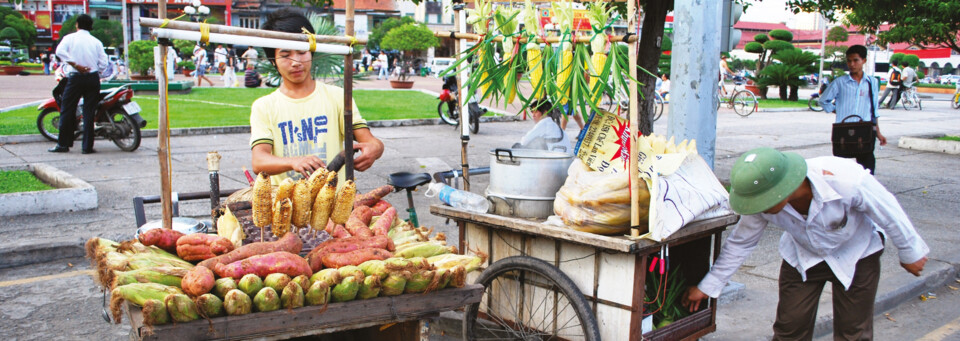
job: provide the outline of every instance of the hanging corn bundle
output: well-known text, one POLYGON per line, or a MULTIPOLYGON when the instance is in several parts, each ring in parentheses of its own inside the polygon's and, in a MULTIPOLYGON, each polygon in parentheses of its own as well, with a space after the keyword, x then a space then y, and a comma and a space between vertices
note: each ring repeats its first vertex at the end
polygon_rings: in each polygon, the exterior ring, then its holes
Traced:
POLYGON ((603 83, 598 86, 599 81, 603 80, 605 84, 609 76, 609 68, 607 65, 606 45, 608 41, 608 37, 604 32, 613 10, 614 9, 607 9, 607 3, 599 2, 593 2, 590 6, 587 16, 594 32, 590 42, 591 49, 592 53, 591 62, 588 68, 590 72, 589 88, 591 93, 591 100, 594 107, 599 106, 605 86, 603 83))
POLYGON ((468 14, 467 23, 472 25, 475 33, 481 36, 482 41, 477 43, 477 50, 474 52, 477 58, 475 74, 471 74, 469 83, 479 85, 481 96, 481 100, 488 98, 491 93, 491 87, 496 81, 494 77, 490 77, 490 70, 495 67, 495 61, 493 57, 493 50, 491 40, 487 35, 491 18, 493 5, 492 2, 477 0, 474 9, 467 9, 468 14), (479 74, 479 78, 475 77, 479 74))
POLYGON ((556 21, 561 33, 561 38, 558 50, 559 57, 558 62, 556 82, 557 91, 555 95, 558 99, 559 104, 563 105, 567 103, 569 98, 569 92, 573 84, 570 77, 575 68, 573 65, 573 30, 573 12, 572 1, 553 3, 553 9, 556 21))
POLYGON ((507 74, 504 80, 504 91, 506 94, 506 104, 512 104, 517 94, 516 74, 519 58, 519 47, 517 31, 518 22, 515 20, 520 11, 519 9, 504 7, 499 7, 494 17, 498 30, 503 37, 503 61, 498 68, 506 68, 507 74))
POLYGON ((531 95, 532 99, 539 99, 543 97, 544 91, 544 82, 542 82, 544 73, 544 66, 541 49, 537 39, 540 35, 540 24, 538 20, 538 11, 531 1, 527 0, 523 12, 525 25, 524 26, 524 31, 528 37, 528 42, 525 47, 526 53, 527 71, 533 91, 531 95))

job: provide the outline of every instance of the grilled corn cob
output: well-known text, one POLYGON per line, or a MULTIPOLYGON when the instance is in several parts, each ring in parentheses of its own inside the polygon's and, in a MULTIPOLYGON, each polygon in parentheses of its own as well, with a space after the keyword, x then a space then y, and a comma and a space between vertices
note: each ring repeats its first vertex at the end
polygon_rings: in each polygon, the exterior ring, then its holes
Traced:
POLYGON ((315 198, 326 182, 328 172, 325 168, 321 168, 314 171, 310 176, 307 182, 309 183, 311 192, 311 198, 315 198))
POLYGON ((337 193, 332 212, 331 211, 330 218, 337 224, 344 224, 348 219, 353 208, 353 204, 356 194, 356 186, 353 180, 348 180, 343 187, 337 193))
POLYGON ((280 184, 277 189, 275 197, 273 203, 283 201, 283 199, 291 198, 293 193, 296 182, 290 178, 285 178, 280 184))
POLYGON ((293 210, 293 205, 288 197, 281 202, 279 200, 275 205, 273 215, 272 233, 277 237, 281 237, 289 231, 292 212, 293 210))
POLYGON ((336 172, 329 172, 326 183, 323 188, 319 191, 312 208, 311 227, 315 230, 323 230, 326 226, 332 210, 336 193, 336 172))
POLYGON ((272 187, 268 176, 262 171, 258 176, 254 183, 253 188, 252 217, 255 226, 263 228, 271 224, 273 215, 272 214, 272 207, 273 203, 272 198, 272 187))
POLYGON ((306 227, 310 220, 310 215, 314 197, 311 196, 311 189, 309 184, 306 179, 300 179, 294 187, 292 201, 293 208, 292 215, 292 222, 295 227, 306 227))

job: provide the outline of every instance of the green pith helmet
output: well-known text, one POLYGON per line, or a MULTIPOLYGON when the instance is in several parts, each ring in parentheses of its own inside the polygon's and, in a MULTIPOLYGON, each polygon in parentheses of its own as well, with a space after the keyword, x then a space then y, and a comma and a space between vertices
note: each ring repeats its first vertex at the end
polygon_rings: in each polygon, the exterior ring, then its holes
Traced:
POLYGON ((799 154, 787 152, 783 153, 772 148, 763 147, 751 150, 743 154, 734 165, 731 171, 730 203, 733 210, 741 215, 750 215, 764 212, 784 200, 801 185, 806 176, 807 166, 805 161, 799 154))

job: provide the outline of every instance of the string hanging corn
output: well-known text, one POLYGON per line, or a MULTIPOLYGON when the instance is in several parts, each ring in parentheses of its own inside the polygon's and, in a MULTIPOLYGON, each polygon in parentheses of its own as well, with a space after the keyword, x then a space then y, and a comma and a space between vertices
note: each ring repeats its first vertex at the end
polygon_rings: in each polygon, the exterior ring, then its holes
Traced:
POLYGON ((255 226, 260 227, 261 229, 271 224, 272 220, 272 207, 273 203, 272 198, 272 187, 268 176, 262 171, 254 182, 253 189, 252 216, 255 226))
POLYGON ((590 42, 592 53, 591 64, 589 68, 590 72, 589 89, 591 93, 591 100, 594 106, 599 106, 604 87, 603 84, 597 85, 600 80, 605 80, 607 75, 603 75, 603 70, 607 60, 607 56, 605 52, 606 45, 608 38, 604 31, 613 9, 607 9, 607 3, 601 2, 590 3, 590 7, 587 15, 594 32, 590 42))
MULTIPOLYGON (((492 2, 480 0, 475 2, 475 8, 466 10, 468 14, 467 23, 472 25, 474 32, 482 37, 488 33, 488 27, 492 12, 492 2)), ((480 80, 481 100, 488 96, 491 84, 491 80, 489 76, 487 64, 493 61, 485 61, 485 57, 489 52, 489 47, 490 43, 486 41, 481 41, 476 45, 480 48, 477 57, 477 68, 476 72, 480 73, 480 80)))

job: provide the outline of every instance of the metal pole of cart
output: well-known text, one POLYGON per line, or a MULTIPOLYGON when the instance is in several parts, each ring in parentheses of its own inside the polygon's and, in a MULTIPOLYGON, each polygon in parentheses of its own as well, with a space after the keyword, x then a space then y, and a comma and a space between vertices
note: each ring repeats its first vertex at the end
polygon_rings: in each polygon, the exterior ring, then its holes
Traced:
MULTIPOLYGON (((352 112, 353 106, 352 92, 353 88, 353 56, 352 51, 344 56, 344 135, 345 173, 346 179, 350 180, 354 180, 354 164, 353 141, 354 137, 352 112)), ((354 34, 354 16, 355 4, 354 0, 346 0, 345 29, 345 35, 352 38, 354 34)))
MULTIPOLYGON (((629 136, 630 150, 629 167, 631 202, 631 235, 639 235, 640 231, 639 227, 641 219, 640 217, 641 211, 639 203, 640 186, 643 182, 639 177, 638 143, 637 139, 639 130, 638 123, 638 110, 639 104, 637 90, 637 82, 629 82, 629 136)), ((637 80, 637 42, 628 44, 628 58, 630 77, 637 80)), ((637 10, 633 1, 627 1, 627 33, 636 28, 637 16, 637 10)))
MULTIPOLYGON (((158 142, 157 152, 160 166, 161 186, 162 224, 162 228, 172 228, 172 213, 173 215, 171 196, 172 189, 171 178, 171 172, 172 162, 169 147, 170 143, 169 138, 169 121, 167 100, 168 96, 168 79, 166 74, 167 52, 167 46, 163 44, 159 44, 159 52, 161 56, 161 69, 156 72, 163 72, 163 76, 159 80, 158 95, 159 93, 158 142)), ((160 20, 167 19, 167 7, 166 0, 158 0, 158 15, 160 20)))
MULTIPOLYGON (((467 103, 464 102, 467 97, 467 89, 463 89, 463 80, 467 78, 469 74, 468 68, 464 68, 457 78, 458 100, 457 102, 460 122, 461 136, 461 165, 463 174, 464 190, 469 191, 470 189, 469 168, 467 150, 470 138, 469 123, 470 115, 467 103)), ((465 11, 462 10, 464 4, 462 0, 455 0, 456 5, 454 6, 455 14, 455 26, 458 33, 466 33, 466 22, 465 11)), ((459 55, 462 51, 466 50, 466 41, 458 38, 455 47, 455 55, 459 55)), ((469 89, 469 91, 474 91, 474 89, 469 89)))

